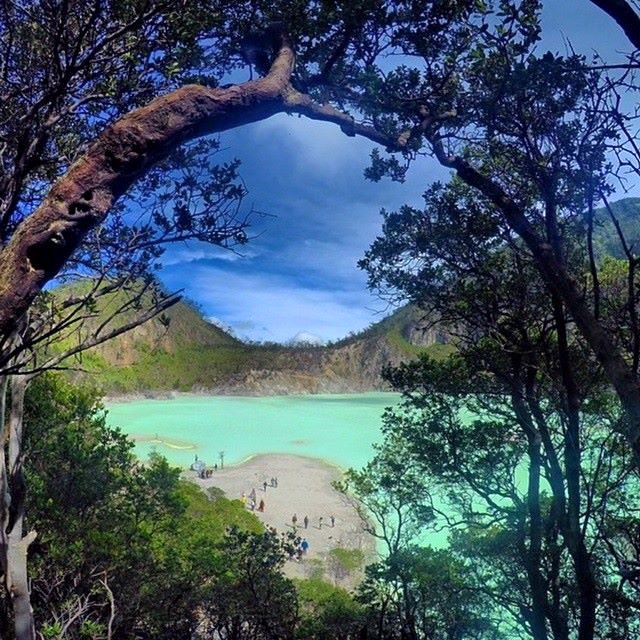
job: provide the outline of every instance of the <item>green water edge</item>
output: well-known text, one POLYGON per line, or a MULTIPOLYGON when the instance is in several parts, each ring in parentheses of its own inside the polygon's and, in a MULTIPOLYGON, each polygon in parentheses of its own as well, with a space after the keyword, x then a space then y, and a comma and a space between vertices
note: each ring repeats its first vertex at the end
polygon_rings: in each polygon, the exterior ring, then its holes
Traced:
MULTIPOLYGON (((187 470, 197 456, 209 466, 220 465, 219 451, 224 451, 224 468, 240 464, 252 457, 265 454, 291 454, 320 460, 341 470, 363 467, 374 455, 374 444, 382 440, 382 415, 385 408, 397 405, 401 397, 399 393, 372 392, 360 394, 341 394, 266 396, 180 396, 169 399, 149 399, 107 403, 107 421, 134 439, 136 455, 144 461, 154 451, 163 455, 172 464, 187 470)), ((419 538, 420 543, 441 546, 446 545, 446 532, 429 531, 419 538)), ((379 543, 379 551, 383 552, 383 545, 379 543)))
POLYGON ((373 444, 381 441, 381 418, 384 408, 398 404, 401 395, 394 393, 374 393, 252 397, 238 396, 181 396, 170 399, 150 399, 108 403, 107 421, 134 439, 136 456, 144 460, 154 450, 166 457, 170 463, 187 469, 197 456, 208 465, 220 464, 220 451, 224 452, 225 467, 237 464, 253 456, 264 454, 292 454, 315 458, 344 469, 363 467, 373 455, 373 444))
MULTIPOLYGON (((267 396, 201 396, 183 395, 168 399, 149 399, 106 403, 108 424, 121 430, 135 440, 135 454, 144 461, 154 451, 166 457, 171 464, 186 469, 194 462, 195 456, 209 466, 220 465, 220 451, 224 452, 224 467, 240 464, 252 457, 265 454, 290 454, 314 458, 343 470, 350 468, 361 469, 374 456, 374 443, 382 442, 382 415, 385 408, 397 405, 402 397, 399 393, 371 392, 359 394, 342 394, 267 396)), ((447 546, 447 526, 434 531, 431 527, 418 536, 418 543, 438 547, 447 546)), ((434 507, 449 512, 444 500, 434 495, 434 507)), ((526 488, 526 471, 524 467, 518 470, 518 483, 526 488)))

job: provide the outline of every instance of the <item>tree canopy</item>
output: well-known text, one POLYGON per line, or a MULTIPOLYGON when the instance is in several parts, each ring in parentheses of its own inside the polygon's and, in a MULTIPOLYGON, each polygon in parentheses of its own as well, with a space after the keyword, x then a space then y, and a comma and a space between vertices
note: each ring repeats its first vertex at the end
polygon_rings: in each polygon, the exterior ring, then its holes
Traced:
MULTIPOLYGON (((630 45, 627 63, 616 67, 570 52, 564 55, 540 50, 542 0, 398 0, 253 2, 134 0, 21 0, 3 3, 0 14, 0 362, 6 375, 32 373, 37 346, 73 325, 101 294, 126 285, 135 289, 125 313, 150 294, 151 310, 139 320, 161 312, 173 300, 153 283, 155 265, 166 243, 197 238, 223 246, 248 240, 236 163, 214 166, 215 133, 284 112, 336 124, 347 136, 361 135, 379 144, 366 176, 402 180, 411 161, 428 153, 453 174, 451 184, 426 187, 425 210, 410 207, 386 215, 385 233, 365 259, 373 287, 389 288, 439 313, 456 331, 461 353, 443 366, 424 362, 389 375, 409 395, 408 415, 388 419, 393 447, 368 468, 381 484, 361 485, 383 510, 400 497, 410 517, 423 522, 426 511, 384 467, 396 469, 399 450, 436 480, 457 483, 456 505, 469 528, 459 539, 445 592, 455 594, 471 548, 480 549, 475 568, 485 596, 495 599, 497 582, 512 590, 506 603, 515 624, 537 638, 620 637, 636 630, 627 613, 635 607, 635 545, 632 497, 623 491, 632 468, 627 449, 640 456, 640 325, 638 321, 638 254, 609 201, 616 186, 636 180, 640 170, 635 111, 622 96, 636 91, 640 19, 634 2, 593 0, 627 35, 630 45), (89 293, 54 306, 42 290, 51 279, 98 275, 89 293), (618 252, 604 257, 594 242, 600 204, 610 219, 618 252), (479 418, 467 424, 460 416, 461 400, 478 402, 479 418), (221 84, 249 65, 252 79, 240 84, 221 84), (527 466, 526 492, 512 481, 521 465, 527 466), (614 565, 621 580, 616 590, 603 578, 614 565), (487 567, 499 568, 494 584, 486 580, 487 567), (607 506, 615 504, 623 516, 612 517, 607 506)), ((32 540, 25 531, 24 487, 22 402, 27 380, 16 375, 2 383, 2 413, 10 386, 11 407, 4 425, 2 549, 19 637, 32 637, 25 564, 12 562, 32 540)), ((110 463, 95 461, 83 447, 72 453, 105 482, 102 488, 76 466, 66 470, 89 493, 116 486, 131 498, 124 514, 135 508, 138 490, 160 489, 150 504, 167 518, 178 506, 173 472, 160 462, 132 472, 125 442, 92 419, 94 444, 110 463), (129 487, 111 469, 128 469, 137 480, 129 487)), ((404 569, 419 566, 425 577, 437 572, 441 556, 409 549, 370 578, 373 591, 393 578, 400 595, 414 577, 404 569)), ((260 613, 239 622, 269 637, 293 634, 290 588, 274 572, 269 592, 283 628, 276 632, 260 613)), ((413 602, 394 595, 403 638, 436 633, 428 620, 417 620, 413 602)), ((244 565, 245 543, 258 545, 278 565, 277 545, 269 537, 248 539, 241 534, 226 560, 244 565)), ((95 577, 82 602, 90 603, 98 588, 114 611, 113 592, 106 577, 95 577)), ((479 634, 496 631, 484 621, 481 597, 476 610, 459 609, 479 634)), ((67 600, 54 605, 52 626, 60 623, 67 600)), ((54 504, 45 503, 52 521, 61 516, 54 504)), ((75 431, 70 428, 55 446, 63 447, 75 431)), ((442 637, 457 637, 447 626, 442 637)))
MULTIPOLYGON (((623 112, 618 96, 632 82, 626 69, 617 74, 594 68, 581 56, 538 52, 540 0, 439 2, 373 0, 353 3, 187 3, 179 13, 163 2, 110 3, 93 13, 91 3, 10 3, 4 17, 5 38, 7 59, 26 55, 39 80, 17 96, 12 113, 29 103, 36 114, 20 132, 8 132, 16 143, 6 149, 13 159, 6 217, 16 220, 4 245, 0 275, 0 328, 7 335, 47 281, 56 275, 89 232, 103 224, 114 203, 171 151, 189 139, 233 127, 283 111, 338 124, 348 135, 364 135, 396 155, 375 154, 368 176, 402 178, 405 165, 418 153, 429 153, 496 208, 506 225, 523 240, 546 284, 567 309, 620 398, 626 413, 619 426, 634 447, 640 432, 640 393, 624 352, 598 320, 598 299, 585 300, 564 243, 564 227, 593 210, 593 203, 609 196, 613 179, 634 166, 633 115, 623 112), (240 85, 217 87, 215 79, 249 62, 260 77, 240 85), (47 34, 66 34, 61 45, 45 39, 59 68, 53 71, 43 50, 33 45, 39 23, 48 26, 47 34), (76 134, 74 164, 65 163, 54 143, 70 126, 76 134), (59 160, 48 181, 36 179, 45 164, 44 148, 59 160), (34 200, 27 200, 27 184, 42 187, 34 200), (21 30, 15 25, 30 12, 34 20, 21 30), (400 56, 400 64, 388 64, 391 55, 400 56), (101 92, 105 77, 115 84, 101 92), (82 15, 88 28, 77 28, 82 15)), ((619 2, 598 4, 629 31, 631 4, 619 2)), ((7 94, 15 81, 15 67, 7 66, 7 94)), ((180 205, 168 225, 184 226, 180 205)), ((588 219, 582 244, 589 246, 588 219)))

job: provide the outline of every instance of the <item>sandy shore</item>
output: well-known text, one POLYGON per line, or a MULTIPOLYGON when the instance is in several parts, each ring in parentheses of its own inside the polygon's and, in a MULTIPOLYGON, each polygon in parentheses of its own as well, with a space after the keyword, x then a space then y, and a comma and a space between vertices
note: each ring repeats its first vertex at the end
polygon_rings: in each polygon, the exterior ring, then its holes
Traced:
POLYGON ((240 499, 243 493, 247 496, 255 489, 258 504, 262 498, 266 504, 264 514, 256 510, 255 514, 269 527, 274 527, 279 531, 293 531, 292 516, 297 514, 297 533, 308 540, 309 550, 302 563, 290 562, 285 569, 288 576, 308 576, 314 565, 323 560, 327 552, 336 547, 363 549, 368 559, 373 552, 374 542, 371 536, 364 532, 359 515, 351 502, 331 486, 332 481, 339 480, 342 474, 338 468, 316 459, 286 454, 271 454, 252 457, 244 463, 217 471, 210 479, 200 479, 191 471, 188 476, 204 488, 215 486, 223 490, 229 499, 240 499), (268 484, 274 476, 278 481, 278 487, 267 486, 265 492, 263 484, 266 480, 268 484), (304 527, 304 516, 309 518, 308 529, 304 527), (335 526, 331 526, 331 515, 335 517, 335 526))

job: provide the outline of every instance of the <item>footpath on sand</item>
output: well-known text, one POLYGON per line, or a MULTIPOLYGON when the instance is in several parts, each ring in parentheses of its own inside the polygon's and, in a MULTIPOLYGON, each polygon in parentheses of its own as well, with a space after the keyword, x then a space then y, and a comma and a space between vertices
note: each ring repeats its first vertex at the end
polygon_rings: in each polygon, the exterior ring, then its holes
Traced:
POLYGON ((309 548, 301 562, 289 561, 284 571, 291 577, 304 577, 308 575, 315 560, 322 560, 332 548, 361 549, 368 558, 375 548, 373 537, 364 531, 360 517, 351 501, 332 487, 332 482, 341 478, 342 474, 338 468, 317 459, 285 454, 268 454, 255 456, 240 464, 215 471, 210 478, 202 479, 192 472, 187 475, 205 489, 213 486, 222 489, 228 499, 242 499, 243 492, 247 500, 247 508, 251 509, 251 496, 254 489, 256 497, 255 515, 268 527, 273 527, 279 532, 295 530, 292 520, 295 513, 297 519, 296 530, 299 536, 308 540, 309 548), (264 512, 257 510, 261 500, 264 500, 264 512), (277 479, 277 486, 271 486, 272 479, 277 479), (308 519, 308 527, 304 525, 305 515, 308 519), (332 527, 332 515, 335 520, 332 527))

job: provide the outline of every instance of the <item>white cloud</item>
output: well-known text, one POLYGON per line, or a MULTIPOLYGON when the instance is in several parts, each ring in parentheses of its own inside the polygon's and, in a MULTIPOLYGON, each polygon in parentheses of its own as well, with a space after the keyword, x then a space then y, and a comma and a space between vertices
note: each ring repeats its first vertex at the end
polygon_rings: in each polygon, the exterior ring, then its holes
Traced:
POLYGON ((198 301, 207 312, 234 328, 238 335, 263 340, 287 341, 303 330, 326 340, 338 339, 379 319, 371 309, 384 306, 366 290, 366 275, 357 268, 357 263, 381 228, 380 208, 395 209, 407 202, 420 205, 422 192, 431 178, 446 177, 448 172, 421 158, 416 162, 406 183, 401 185, 385 181, 375 184, 366 182, 362 175, 372 144, 364 139, 347 137, 336 126, 283 115, 225 133, 226 155, 241 157, 240 171, 249 190, 247 204, 277 217, 254 220, 254 237, 244 253, 249 257, 244 261, 232 254, 201 246, 189 246, 185 252, 167 255, 167 269, 160 275, 171 288, 185 288, 188 296, 198 301))
POLYGON ((313 334, 324 341, 342 338, 350 332, 363 329, 377 318, 371 308, 376 302, 363 290, 320 290, 283 280, 279 277, 263 274, 245 274, 232 273, 213 266, 198 265, 193 268, 186 286, 187 295, 197 300, 207 312, 242 335, 254 340, 270 340, 284 342, 301 332, 313 334))
POLYGON ((164 267, 186 264, 204 260, 212 260, 224 262, 235 262, 240 260, 252 258, 259 254, 253 249, 246 249, 242 246, 237 250, 230 250, 200 242, 193 241, 181 246, 172 246, 164 253, 160 260, 164 267))
POLYGON ((365 166, 370 152, 375 145, 364 138, 352 138, 347 136, 335 125, 299 117, 281 114, 259 122, 255 126, 255 134, 263 144, 268 144, 275 139, 285 142, 290 153, 284 162, 314 173, 317 180, 320 175, 328 178, 337 177, 346 167, 365 166))

